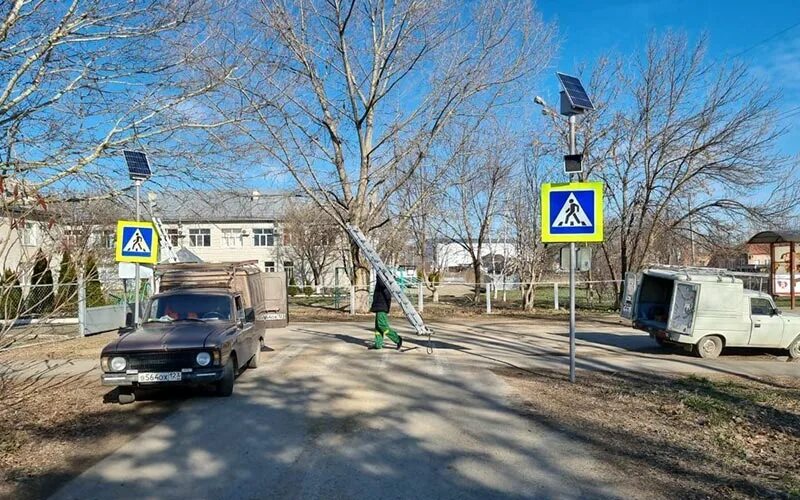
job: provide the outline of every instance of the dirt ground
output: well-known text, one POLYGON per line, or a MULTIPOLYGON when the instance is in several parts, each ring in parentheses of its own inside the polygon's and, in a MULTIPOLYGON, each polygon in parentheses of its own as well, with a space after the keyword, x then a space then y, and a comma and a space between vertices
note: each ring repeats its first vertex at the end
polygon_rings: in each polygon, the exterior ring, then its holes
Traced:
POLYGON ((627 374, 585 373, 577 384, 570 384, 562 374, 548 373, 535 374, 517 369, 497 369, 498 373, 513 387, 514 403, 523 415, 555 427, 590 447, 610 462, 621 477, 636 478, 655 497, 673 497, 679 490, 683 498, 800 498, 800 381, 793 379, 752 381, 741 378, 662 377, 627 374))
POLYGON ((26 346, 0 351, 0 363, 7 361, 17 361, 63 359, 99 359, 100 352, 105 345, 118 337, 117 332, 109 332, 91 336, 52 340, 26 346))
POLYGON ((178 401, 147 401, 132 405, 122 406, 117 404, 109 388, 101 386, 95 381, 53 378, 34 381, 0 381, 0 495, 2 499, 25 499, 44 498, 66 481, 127 442, 133 437, 161 420, 178 406, 178 401))

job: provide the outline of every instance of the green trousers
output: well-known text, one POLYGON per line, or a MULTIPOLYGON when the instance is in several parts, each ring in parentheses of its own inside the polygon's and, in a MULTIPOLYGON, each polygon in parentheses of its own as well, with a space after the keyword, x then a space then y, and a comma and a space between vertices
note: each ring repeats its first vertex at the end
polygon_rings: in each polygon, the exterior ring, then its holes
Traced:
POLYGON ((377 349, 382 349, 384 342, 384 336, 388 336, 393 343, 398 344, 399 342, 399 337, 396 331, 394 331, 389 325, 387 312, 376 312, 375 321, 375 336, 374 347, 377 349))

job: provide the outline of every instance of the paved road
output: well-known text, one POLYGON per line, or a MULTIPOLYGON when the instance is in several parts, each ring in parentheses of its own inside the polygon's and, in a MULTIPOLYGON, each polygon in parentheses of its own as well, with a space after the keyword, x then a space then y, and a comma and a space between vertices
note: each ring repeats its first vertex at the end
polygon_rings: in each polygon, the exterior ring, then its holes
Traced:
MULTIPOLYGON (((230 399, 194 397, 181 406, 178 411, 79 476, 54 495, 54 499, 129 498, 403 498, 618 498, 644 495, 623 478, 615 477, 597 454, 555 425, 544 426, 519 414, 508 402, 507 387, 489 368, 504 366, 564 368, 566 344, 562 325, 500 320, 468 325, 438 324, 433 354, 426 354, 425 342, 408 342, 402 351, 366 351, 364 341, 371 334, 367 324, 301 324, 275 331, 259 368, 242 374, 230 399)), ((646 337, 614 325, 582 324, 579 344, 582 368, 722 372, 746 371, 749 376, 772 374, 800 375, 800 365, 754 355, 726 357, 711 362, 657 350, 646 337)))

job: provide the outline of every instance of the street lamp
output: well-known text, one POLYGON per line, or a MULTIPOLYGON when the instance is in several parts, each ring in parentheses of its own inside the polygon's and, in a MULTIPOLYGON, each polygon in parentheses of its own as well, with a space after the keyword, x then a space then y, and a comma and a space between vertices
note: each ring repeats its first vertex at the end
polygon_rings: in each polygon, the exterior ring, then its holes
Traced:
MULTIPOLYGON (((123 152, 129 172, 129 178, 134 181, 136 196, 136 221, 140 222, 140 191, 141 183, 151 177, 151 170, 145 153, 136 151, 123 150, 123 152)), ((139 321, 140 303, 140 265, 137 261, 135 264, 135 294, 134 317, 134 324, 138 325, 139 321)))

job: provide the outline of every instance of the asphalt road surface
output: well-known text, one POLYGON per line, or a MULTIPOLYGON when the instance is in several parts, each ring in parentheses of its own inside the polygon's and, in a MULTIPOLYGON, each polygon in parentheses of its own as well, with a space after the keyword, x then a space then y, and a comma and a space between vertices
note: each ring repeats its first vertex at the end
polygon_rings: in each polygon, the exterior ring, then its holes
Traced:
MULTIPOLYGON (((614 475, 599 455, 557 426, 540 424, 522 416, 509 401, 507 385, 491 369, 507 366, 566 370, 567 345, 563 324, 499 320, 495 322, 438 324, 431 354, 427 354, 427 341, 407 334, 403 350, 367 351, 370 325, 349 323, 299 324, 273 332, 260 368, 242 373, 231 398, 198 397, 187 400, 178 411, 84 472, 54 495, 54 499, 129 498, 444 498, 617 498, 647 495, 634 484, 614 475)), ((786 363, 777 353, 734 352, 714 361, 696 359, 678 350, 664 351, 647 337, 615 324, 580 324, 578 381, 593 369, 717 373, 739 373, 747 376, 800 375, 800 363, 786 363)))

